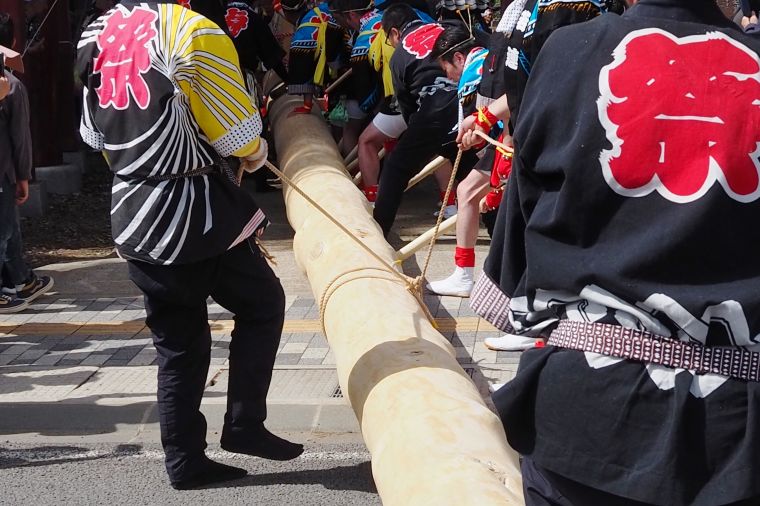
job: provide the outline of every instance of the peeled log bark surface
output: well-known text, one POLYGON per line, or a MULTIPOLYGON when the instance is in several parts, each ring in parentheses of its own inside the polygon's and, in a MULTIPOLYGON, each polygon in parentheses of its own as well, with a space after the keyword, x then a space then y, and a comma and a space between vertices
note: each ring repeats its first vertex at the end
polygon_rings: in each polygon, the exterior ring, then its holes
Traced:
MULTIPOLYGON (((517 455, 509 448, 499 418, 488 409, 472 381, 457 363, 452 346, 430 323, 414 296, 391 275, 375 270, 383 267, 286 184, 284 192, 288 218, 295 231, 294 248, 297 262, 305 272, 318 302, 327 291, 332 293, 326 305, 325 322, 326 335, 335 356, 340 384, 360 423, 365 442, 371 454, 373 475, 384 505, 486 505, 523 504, 517 455)), ((273 103, 270 110, 280 169, 304 191, 392 265, 396 255, 371 216, 369 205, 343 168, 342 159, 325 123, 316 114, 287 117, 301 99, 285 96, 273 103)))

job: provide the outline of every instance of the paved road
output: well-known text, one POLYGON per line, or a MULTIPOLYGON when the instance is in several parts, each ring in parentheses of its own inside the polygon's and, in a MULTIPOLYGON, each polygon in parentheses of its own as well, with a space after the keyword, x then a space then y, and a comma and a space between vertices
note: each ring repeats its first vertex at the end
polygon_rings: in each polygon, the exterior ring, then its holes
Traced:
POLYGON ((210 456, 223 462, 243 467, 249 471, 249 476, 224 487, 178 492, 169 487, 164 472, 160 447, 155 444, 91 444, 76 442, 64 444, 34 444, 0 441, 0 504, 17 505, 95 504, 102 505, 237 505, 360 506, 381 504, 372 481, 368 454, 362 443, 331 440, 341 437, 331 436, 321 442, 312 436, 307 444, 307 452, 297 460, 281 463, 230 454, 213 445, 207 450, 210 456))

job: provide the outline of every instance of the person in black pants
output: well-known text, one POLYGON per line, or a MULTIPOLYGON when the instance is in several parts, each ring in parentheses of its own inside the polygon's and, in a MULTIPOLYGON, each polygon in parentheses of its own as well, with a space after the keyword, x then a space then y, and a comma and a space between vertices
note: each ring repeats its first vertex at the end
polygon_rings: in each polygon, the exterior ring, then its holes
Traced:
POLYGON ((125 0, 87 28, 79 45, 77 72, 85 88, 80 134, 91 147, 104 151, 113 175, 111 228, 119 255, 127 260, 130 277, 144 294, 148 326, 152 332, 158 357, 158 408, 167 475, 174 489, 187 489, 246 476, 246 470, 212 461, 205 455, 207 426, 200 408, 210 361, 211 340, 206 300, 210 296, 236 316, 230 347, 228 401, 221 441, 224 450, 276 460, 294 459, 303 452, 303 446, 279 438, 265 429, 266 399, 284 318, 284 296, 282 287, 253 240, 264 232, 268 220, 222 159, 236 156, 246 171, 254 171, 264 165, 268 151, 259 114, 247 90, 233 43, 221 28, 208 19, 179 5, 125 0), (165 61, 182 61, 181 65, 166 66, 165 61), (230 105, 222 114, 217 105, 222 103, 230 105))
POLYGON ((163 444, 167 455, 167 466, 180 472, 187 453, 202 454, 205 448, 206 420, 199 410, 210 362, 211 335, 208 323, 207 300, 209 296, 234 315, 235 326, 231 334, 227 407, 221 441, 222 448, 236 453, 252 453, 261 457, 277 460, 284 458, 277 450, 283 441, 267 431, 263 424, 267 416, 266 399, 284 320, 285 296, 280 282, 255 244, 246 241, 222 255, 191 264, 164 266, 134 261, 128 263, 130 278, 145 295, 146 323, 153 333, 159 362, 158 395, 163 444), (246 445, 245 440, 254 441, 256 446, 246 445))
MULTIPOLYGON (((411 178, 435 157, 439 155, 453 161, 458 153, 455 128, 458 122, 457 85, 446 78, 437 60, 431 56, 433 44, 444 28, 436 23, 423 23, 413 9, 405 4, 397 4, 387 8, 383 16, 382 25, 390 44, 396 48, 390 64, 396 99, 408 126, 391 153, 386 159, 380 177, 374 212, 374 217, 387 237, 393 224, 405 190, 411 178)), ((475 154, 468 152, 463 156, 457 177, 461 180, 477 161, 475 154)), ((452 192, 453 199, 457 192, 452 192)))

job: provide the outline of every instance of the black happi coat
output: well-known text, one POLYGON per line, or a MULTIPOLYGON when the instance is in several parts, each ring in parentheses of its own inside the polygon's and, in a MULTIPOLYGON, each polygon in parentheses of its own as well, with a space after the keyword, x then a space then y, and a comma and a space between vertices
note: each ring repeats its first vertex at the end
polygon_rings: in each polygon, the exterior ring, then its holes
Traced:
POLYGON ((418 111, 421 99, 443 88, 451 90, 457 88, 446 76, 437 60, 431 57, 432 49, 437 38, 443 30, 442 26, 436 23, 424 23, 420 21, 414 21, 405 28, 400 43, 396 48, 390 63, 394 90, 399 108, 408 124, 412 114, 418 111))
POLYGON ((245 71, 252 72, 258 70, 259 62, 263 63, 267 68, 275 71, 281 79, 287 80, 287 72, 283 60, 285 56, 285 52, 273 34, 268 24, 260 14, 256 12, 248 1, 234 0, 226 0, 225 5, 225 19, 227 31, 232 39, 239 56, 241 68, 245 71))
POLYGON ((233 43, 219 27, 198 13, 170 3, 141 3, 125 0, 86 28, 78 45, 77 73, 84 86, 83 112, 80 130, 83 140, 93 148, 103 151, 114 174, 111 212, 112 234, 121 257, 162 265, 192 263, 219 255, 245 240, 269 222, 249 194, 233 182, 234 174, 222 173, 217 166, 222 157, 250 155, 257 149, 262 128, 261 119, 245 87, 233 43))
POLYGON ((602 0, 528 0, 515 28, 506 40, 506 45, 498 44, 501 68, 504 73, 503 78, 509 103, 512 126, 517 117, 527 82, 533 65, 547 39, 556 30, 562 27, 590 20, 606 11, 606 3, 602 0))
MULTIPOLYGON (((605 15, 590 22, 558 30, 548 40, 531 71, 514 137, 516 156, 507 199, 502 206, 485 271, 491 297, 476 295, 473 306, 482 311, 498 290, 512 298, 504 315, 490 315, 503 330, 528 335, 547 335, 559 319, 611 323, 706 345, 740 346, 758 352, 760 340, 760 165, 758 161, 760 84, 760 43, 729 23, 711 0, 643 0, 623 16, 605 15)), ((551 347, 525 352, 516 379, 494 395, 512 446, 550 471, 606 492, 656 505, 719 505, 760 495, 760 421, 757 417, 760 388, 754 383, 551 347)))

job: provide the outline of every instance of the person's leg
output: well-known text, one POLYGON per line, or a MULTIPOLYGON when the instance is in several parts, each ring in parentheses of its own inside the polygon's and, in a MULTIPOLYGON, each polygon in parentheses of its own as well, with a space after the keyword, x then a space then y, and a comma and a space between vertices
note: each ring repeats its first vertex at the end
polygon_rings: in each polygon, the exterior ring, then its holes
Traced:
MULTIPOLYGON (((439 206, 442 205, 444 198, 446 198, 446 191, 452 175, 453 167, 451 161, 446 160, 443 165, 436 170, 434 174, 439 190, 440 202, 439 206)), ((457 183, 455 182, 446 202, 446 204, 443 208, 444 215, 444 219, 447 219, 456 214, 457 214, 457 183)), ((433 215, 437 217, 440 211, 440 207, 433 215)))
POLYGON ((348 116, 348 120, 346 124, 343 128, 343 133, 340 145, 342 156, 346 157, 357 145, 360 135, 364 127, 367 122, 366 115, 360 108, 356 100, 346 100, 346 108, 348 116))
POLYGON ((489 175, 479 170, 472 170, 462 182, 458 185, 457 197, 459 204, 458 220, 456 229, 457 247, 470 249, 475 247, 479 230, 480 208, 479 210, 480 202, 490 190, 489 175))
MULTIPOLYGON (((15 195, 15 186, 8 182, 4 177, 0 177, 0 286, 6 281, 4 272, 8 272, 7 263, 9 244, 13 234, 14 222, 14 218, 16 210, 15 195)), ((15 289, 7 293, 0 292, 0 314, 5 314, 17 312, 24 309, 28 306, 28 302, 22 299, 16 298, 15 289)))
POLYGON ((293 459, 302 453, 304 447, 279 438, 265 430, 264 424, 267 414, 266 400, 284 320, 285 295, 279 280, 267 263, 257 246, 250 241, 246 241, 224 254, 212 290, 212 297, 221 305, 234 314, 235 324, 230 345, 227 410, 222 438, 222 446, 225 450, 278 460, 293 459))
POLYGON ((401 137, 390 155, 386 157, 384 166, 380 176, 377 198, 374 211, 374 218, 380 224, 385 236, 389 234, 405 191, 411 178, 415 175, 438 154, 442 143, 451 129, 451 125, 440 121, 436 114, 437 110, 424 107, 425 100, 422 108, 411 117, 406 131, 401 137))
MULTIPOLYGON (((11 203, 11 186, 3 177, 0 181, 0 287, 4 286, 8 281, 8 276, 6 264, 6 256, 8 247, 8 243, 13 233, 10 217, 12 210, 12 206, 15 206, 15 197, 11 203)), ((10 303, 12 298, 15 298, 15 287, 10 293, 0 292, 0 313, 11 311, 10 303)))
POLYGON ((16 296, 29 302, 48 292, 54 285, 54 279, 50 276, 37 276, 29 267, 24 259, 23 250, 23 243, 20 225, 20 220, 17 208, 14 210, 13 233, 8 243, 8 247, 6 256, 7 260, 5 267, 6 272, 8 273, 10 284, 15 287, 16 296))
MULTIPOLYGON (((401 136, 407 127, 402 114, 387 114, 378 112, 359 138, 359 148, 358 153, 359 169, 362 174, 362 188, 368 201, 375 203, 377 194, 380 169, 380 163, 379 152, 382 148, 401 136)), ((385 156, 389 156, 390 152, 387 148, 385 156)))
POLYGON ((378 154, 382 148, 384 143, 391 139, 376 127, 374 123, 370 123, 361 134, 358 141, 358 160, 359 169, 362 175, 362 186, 369 201, 374 202, 377 191, 380 168, 380 161, 378 154))
POLYGON ((206 300, 210 292, 210 280, 219 261, 213 259, 189 265, 167 266, 128 261, 129 276, 145 295, 146 323, 151 330, 158 357, 158 404, 162 444, 164 448, 166 469, 174 488, 191 488, 205 483, 237 478, 246 475, 245 471, 214 463, 205 456, 207 424, 200 408, 209 366, 211 341, 206 300))
POLYGON ((458 210, 458 217, 456 227, 456 237, 455 270, 448 278, 430 283, 427 287, 429 291, 441 295, 457 296, 466 297, 471 293, 474 283, 475 249, 479 228, 479 202, 490 190, 489 178, 487 174, 478 170, 472 170, 457 188, 458 210))

